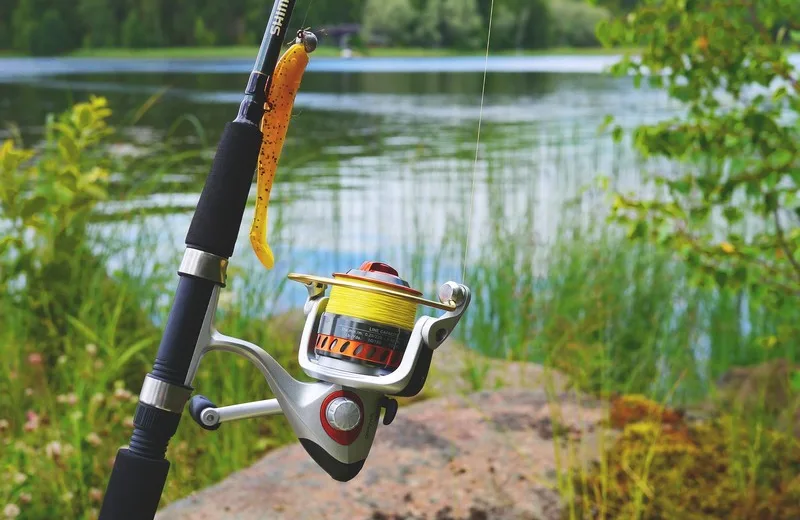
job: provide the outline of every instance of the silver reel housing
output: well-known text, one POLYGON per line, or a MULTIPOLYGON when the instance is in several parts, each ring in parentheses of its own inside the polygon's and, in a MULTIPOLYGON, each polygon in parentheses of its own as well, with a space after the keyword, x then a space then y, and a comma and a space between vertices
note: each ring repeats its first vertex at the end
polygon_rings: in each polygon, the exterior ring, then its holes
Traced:
POLYGON ((397 415, 398 403, 391 397, 413 396, 421 391, 427 378, 433 353, 453 331, 470 303, 471 295, 468 286, 448 281, 439 290, 439 303, 422 301, 445 311, 440 317, 422 316, 416 320, 399 367, 379 375, 347 370, 347 363, 332 367, 329 362, 321 363, 314 349, 319 323, 328 302, 325 290, 338 281, 313 276, 290 274, 289 278, 304 284, 309 293, 303 309, 306 318, 298 349, 298 361, 305 374, 316 381, 309 383, 296 380, 265 350, 251 342, 221 334, 213 326, 221 287, 215 287, 185 383, 186 387, 191 387, 202 359, 210 351, 226 351, 241 355, 256 364, 276 398, 219 407, 203 395, 195 395, 189 402, 190 415, 202 428, 215 431, 222 423, 236 420, 281 414, 287 418, 295 434, 312 459, 335 480, 345 482, 355 477, 364 465, 371 448, 382 410, 384 425, 389 425, 397 415))

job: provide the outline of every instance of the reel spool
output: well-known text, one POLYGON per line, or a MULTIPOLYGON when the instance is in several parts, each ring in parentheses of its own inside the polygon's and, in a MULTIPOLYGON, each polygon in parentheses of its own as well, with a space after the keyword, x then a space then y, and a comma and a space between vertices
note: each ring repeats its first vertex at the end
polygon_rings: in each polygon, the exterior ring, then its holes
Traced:
POLYGON ((224 422, 255 417, 282 414, 287 418, 301 444, 316 463, 337 481, 346 482, 359 474, 370 451, 382 412, 384 425, 390 425, 399 410, 395 396, 413 396, 420 392, 427 378, 433 353, 455 328, 470 302, 470 290, 464 285, 449 281, 439 288, 439 302, 423 298, 421 292, 410 287, 390 265, 369 260, 359 267, 329 278, 291 273, 287 278, 305 285, 309 295, 303 308, 306 318, 298 349, 298 361, 304 372, 316 381, 308 383, 296 380, 261 347, 240 339, 220 334, 213 325, 219 293, 217 286, 205 318, 186 382, 187 387, 191 386, 201 360, 206 353, 217 350, 232 352, 244 356, 258 366, 276 398, 219 407, 201 394, 190 399, 190 415, 203 428, 214 431, 224 422), (419 304, 447 311, 438 317, 424 315, 415 320, 419 304))
POLYGON ((361 287, 388 287, 396 291, 419 297, 422 293, 411 288, 407 282, 399 277, 397 271, 387 264, 376 262, 365 262, 357 269, 352 269, 344 273, 335 273, 333 278, 353 281, 359 288, 339 286, 332 287, 326 310, 320 317, 314 349, 318 364, 367 374, 382 375, 399 367, 413 328, 417 308, 416 303, 400 296, 380 294, 364 291, 361 287))

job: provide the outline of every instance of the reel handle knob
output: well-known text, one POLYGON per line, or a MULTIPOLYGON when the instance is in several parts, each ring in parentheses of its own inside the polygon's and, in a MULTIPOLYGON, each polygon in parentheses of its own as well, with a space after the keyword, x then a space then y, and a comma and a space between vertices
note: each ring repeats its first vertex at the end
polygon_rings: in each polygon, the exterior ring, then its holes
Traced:
POLYGON ((200 395, 196 395, 191 398, 189 402, 189 414, 196 423, 206 430, 217 430, 221 424, 218 419, 215 424, 207 424, 203 419, 203 412, 210 408, 217 408, 207 397, 200 395))

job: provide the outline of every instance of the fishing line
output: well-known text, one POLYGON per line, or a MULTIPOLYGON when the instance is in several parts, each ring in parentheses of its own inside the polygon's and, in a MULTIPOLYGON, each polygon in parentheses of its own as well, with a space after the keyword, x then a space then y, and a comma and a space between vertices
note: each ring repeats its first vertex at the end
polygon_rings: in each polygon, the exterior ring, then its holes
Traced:
POLYGON ((469 213, 466 244, 462 266, 462 283, 466 280, 467 263, 471 238, 475 192, 479 154, 480 140, 482 124, 482 117, 484 104, 486 80, 488 68, 488 60, 491 36, 491 31, 493 14, 494 0, 490 4, 490 10, 488 24, 487 41, 485 55, 485 59, 483 76, 477 133, 475 157, 473 166, 473 170, 469 208, 469 213))
POLYGON ((305 28, 305 24, 309 13, 312 6, 314 2, 314 0, 310 0, 301 24, 300 27, 301 30, 305 28))

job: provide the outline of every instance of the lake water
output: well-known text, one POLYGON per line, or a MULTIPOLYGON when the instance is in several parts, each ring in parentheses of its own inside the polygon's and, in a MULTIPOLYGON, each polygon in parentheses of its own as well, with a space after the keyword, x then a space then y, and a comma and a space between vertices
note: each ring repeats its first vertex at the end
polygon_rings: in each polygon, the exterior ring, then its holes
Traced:
MULTIPOLYGON (((620 185, 635 189, 640 181, 640 167, 629 149, 612 147, 610 136, 598 136, 597 128, 609 113, 625 126, 660 119, 679 110, 660 92, 635 88, 629 78, 613 78, 603 73, 616 57, 555 56, 475 58, 354 59, 312 58, 297 100, 270 207, 270 222, 282 221, 281 231, 269 233, 278 264, 268 276, 275 281, 292 270, 327 275, 377 257, 397 266, 407 278, 414 252, 429 260, 439 253, 449 234, 463 234, 471 226, 469 253, 476 255, 486 248, 493 221, 508 229, 531 224, 530 236, 542 244, 555 240, 564 204, 597 175, 614 175, 620 185), (487 70, 483 108, 480 108, 484 66, 487 70), (480 145, 475 156, 480 119, 480 145)), ((191 116, 194 126, 184 117, 175 133, 196 149, 206 139, 206 157, 200 168, 170 172, 170 182, 145 198, 107 203, 103 210, 117 213, 132 207, 166 207, 170 210, 146 217, 144 227, 157 232, 157 254, 173 273, 183 249, 183 239, 218 137, 226 121, 234 118, 253 60, 156 60, 0 59, 0 122, 14 121, 33 139, 48 112, 61 110, 92 93, 108 97, 117 119, 132 113, 154 94, 165 93, 138 123, 138 135, 159 142, 182 116, 191 116)), ((253 206, 248 207, 232 264, 248 270, 260 270, 247 238, 253 206)), ((110 236, 122 237, 134 244, 143 229, 124 220, 102 225, 110 236)), ((461 251, 447 251, 439 261, 439 274, 460 281, 461 251)), ((304 295, 292 289, 285 303, 292 304, 304 295)), ((133 249, 120 262, 137 258, 133 249)), ((432 287, 446 280, 431 280, 432 287)))

